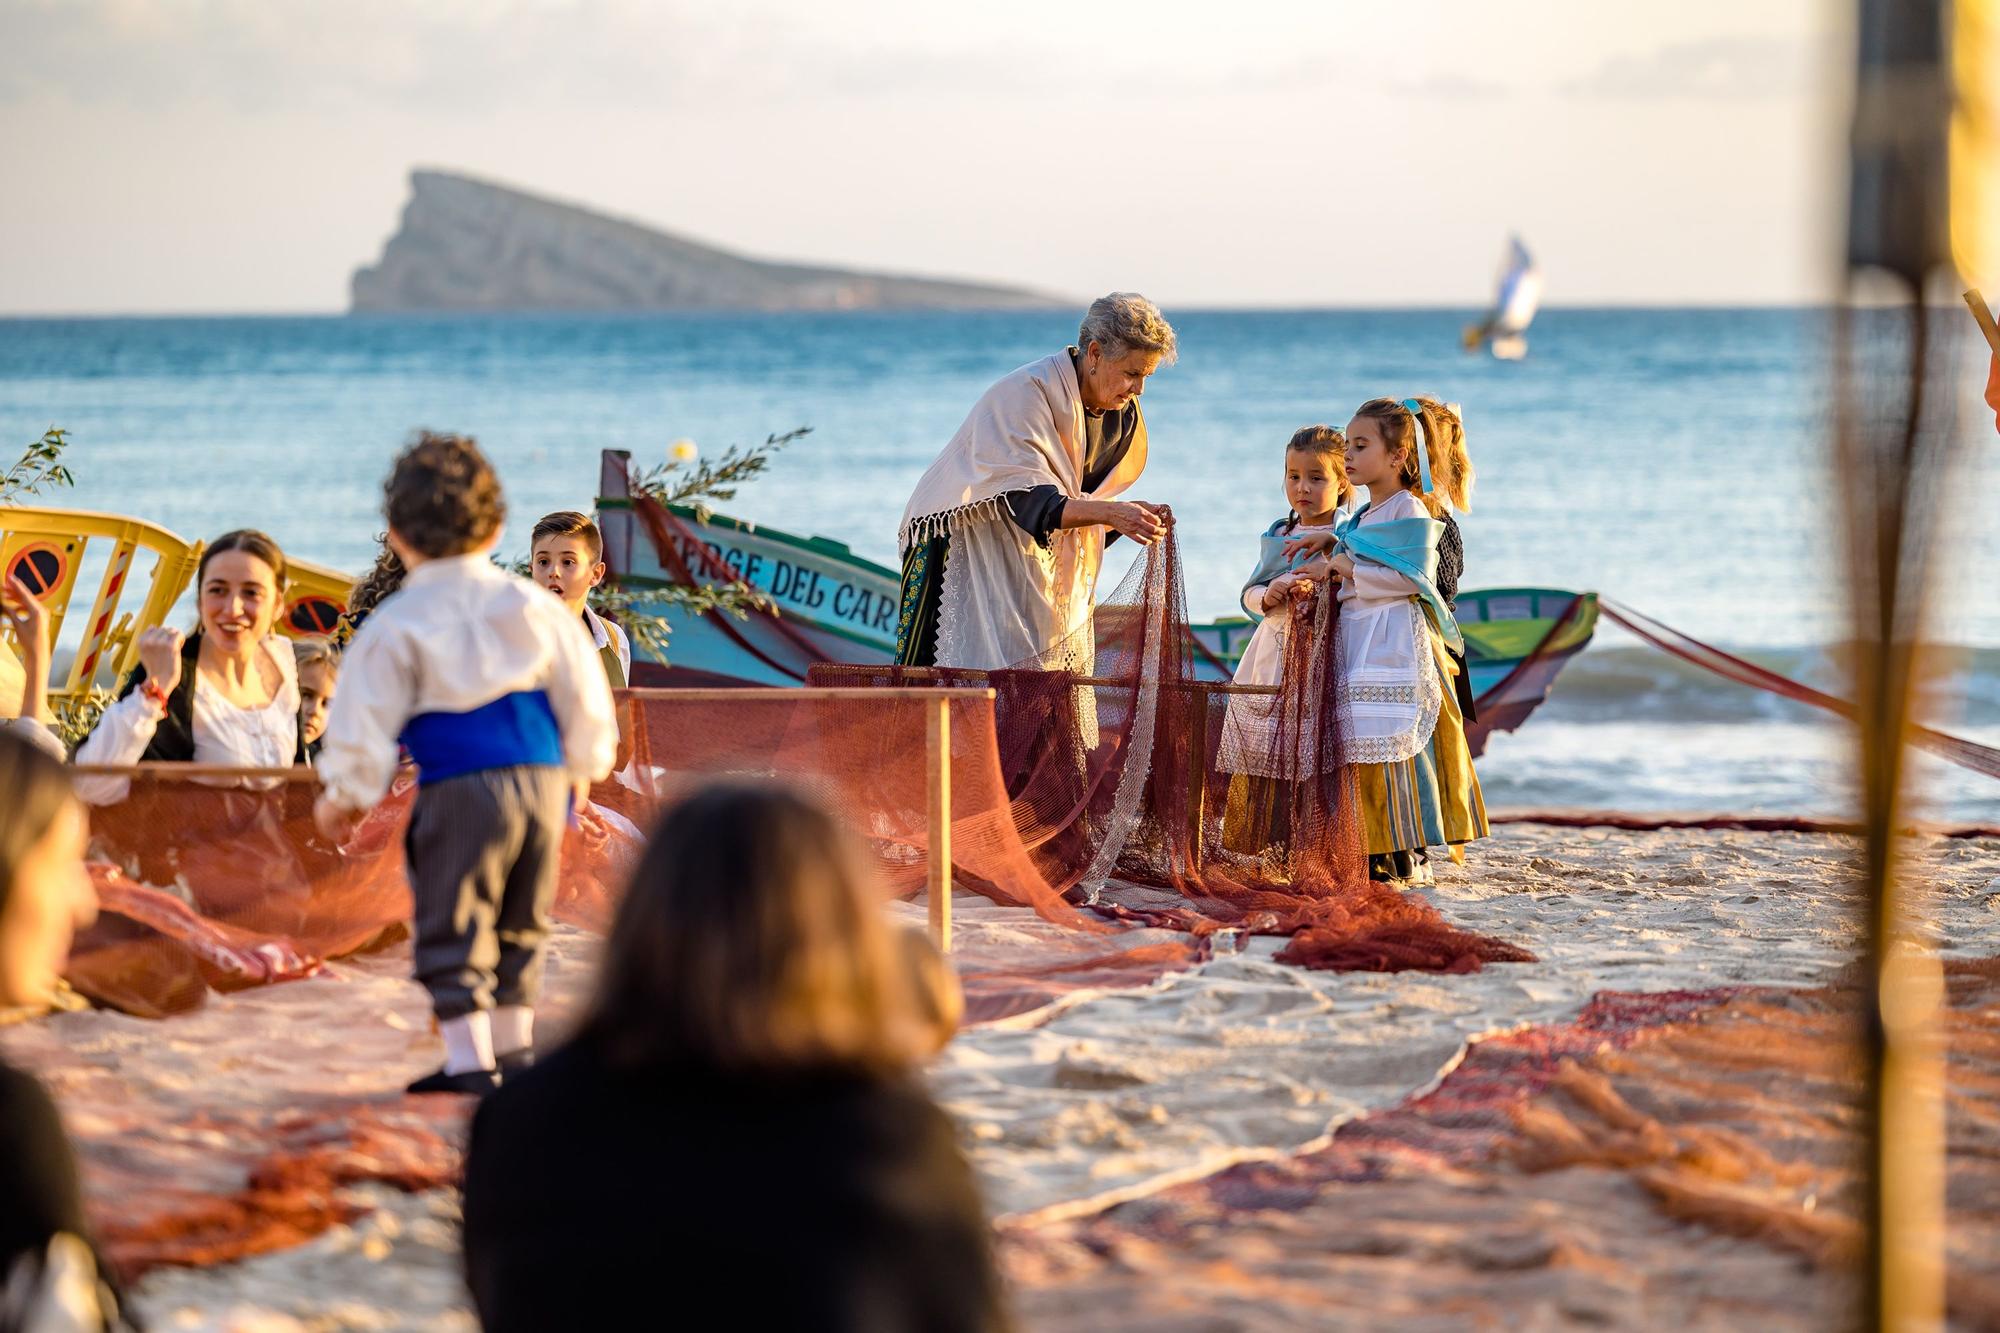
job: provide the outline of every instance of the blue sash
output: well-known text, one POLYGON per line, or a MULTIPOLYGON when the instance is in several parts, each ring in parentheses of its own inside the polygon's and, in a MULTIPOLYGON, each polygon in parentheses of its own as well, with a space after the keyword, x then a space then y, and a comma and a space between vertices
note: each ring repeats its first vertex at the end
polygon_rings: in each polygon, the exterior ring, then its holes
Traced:
MULTIPOLYGON (((1283 545, 1293 537, 1292 520, 1288 517, 1277 520, 1260 536, 1258 564, 1239 592, 1238 601, 1241 605, 1250 588, 1271 583, 1281 575, 1295 570, 1315 557, 1310 553, 1302 551, 1289 558, 1283 554, 1283 545)), ((1344 506, 1334 510, 1333 525, 1336 532, 1352 511, 1344 506)), ((1244 604, 1243 609, 1255 619, 1260 621, 1265 618, 1263 613, 1244 604)))
POLYGON ((418 767, 420 786, 473 773, 513 767, 563 767, 564 760, 560 729, 546 692, 538 690, 509 694, 465 713, 430 712, 410 718, 400 739, 418 767))
POLYGON ((1337 529, 1338 548, 1358 558, 1373 561, 1407 577, 1416 587, 1417 595, 1432 614, 1433 622, 1453 652, 1463 655, 1463 639, 1452 613, 1435 585, 1439 547, 1445 529, 1442 522, 1428 517, 1392 520, 1361 527, 1359 521, 1369 507, 1364 507, 1337 529))

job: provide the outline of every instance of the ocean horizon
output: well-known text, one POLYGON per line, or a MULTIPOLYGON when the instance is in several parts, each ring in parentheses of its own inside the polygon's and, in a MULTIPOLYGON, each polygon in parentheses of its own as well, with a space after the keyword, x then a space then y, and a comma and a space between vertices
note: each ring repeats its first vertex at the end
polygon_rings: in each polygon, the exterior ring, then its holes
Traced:
MULTIPOLYGON (((907 318, 928 313, 943 315, 1033 315, 1050 311, 1080 314, 1092 298, 1084 295, 1073 302, 1040 307, 962 306, 935 310, 880 308, 791 311, 744 309, 673 309, 569 310, 550 308, 500 308, 476 311, 365 311, 335 308, 137 310, 33 310, 0 312, 0 324, 112 321, 310 320, 342 319, 395 321, 464 318, 490 318, 514 320, 599 318, 612 319, 746 318, 771 319, 801 315, 864 319, 874 317, 907 318)), ((1285 314, 1450 314, 1471 321, 1485 316, 1488 307, 1458 303, 1353 304, 1269 304, 1227 302, 1171 305, 1170 320, 1182 315, 1285 314)), ((1759 312, 1830 313, 1838 307, 1832 302, 1668 302, 1649 300, 1626 302, 1543 303, 1539 308, 1538 319, 1554 314, 1599 313, 1754 313, 1759 312)), ((1959 309, 1955 302, 1937 302, 1933 309, 1959 309)))

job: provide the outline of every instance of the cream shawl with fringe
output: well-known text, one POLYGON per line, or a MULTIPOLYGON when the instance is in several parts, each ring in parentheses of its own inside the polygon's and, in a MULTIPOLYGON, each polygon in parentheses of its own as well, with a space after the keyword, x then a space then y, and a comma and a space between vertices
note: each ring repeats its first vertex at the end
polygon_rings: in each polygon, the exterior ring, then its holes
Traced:
POLYGON ((1116 468, 1092 491, 1083 492, 1085 416, 1072 355, 1067 349, 1017 369, 989 388, 915 488, 899 528, 899 550, 943 535, 951 538, 941 599, 937 665, 981 669, 1028 666, 1089 671, 1095 654, 1088 630, 1105 536, 1100 526, 1058 530, 1045 549, 1012 521, 1005 499, 1009 494, 1051 484, 1067 498, 1107 499, 1126 490, 1144 469, 1148 437, 1142 413, 1129 449, 1116 468))

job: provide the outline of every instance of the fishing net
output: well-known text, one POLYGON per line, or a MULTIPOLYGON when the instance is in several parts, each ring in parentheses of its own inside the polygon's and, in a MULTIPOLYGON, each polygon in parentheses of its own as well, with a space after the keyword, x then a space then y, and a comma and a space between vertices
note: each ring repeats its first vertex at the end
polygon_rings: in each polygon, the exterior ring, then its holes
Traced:
MULTIPOLYGON (((632 740, 633 762, 617 779, 597 785, 565 835, 554 917, 586 931, 607 931, 647 829, 666 807, 692 787, 717 779, 781 780, 814 796, 863 836, 892 895, 921 892, 929 875, 934 732, 949 763, 952 857, 970 883, 1001 903, 1030 909, 1057 929, 1038 938, 1046 958, 965 959, 975 1013, 1015 1014, 1073 988, 1142 984, 1207 954, 1197 938, 1126 946, 1103 919, 1066 903, 1024 839, 997 758, 993 710, 986 692, 903 691, 641 690, 620 693, 621 724, 632 740)), ((192 765, 153 765, 129 770, 87 771, 94 780, 115 780, 123 799, 93 807, 90 869, 102 903, 98 921, 77 938, 66 976, 72 987, 102 1005, 154 1019, 196 1008, 209 994, 312 975, 330 959, 403 941, 412 912, 401 843, 415 784, 407 771, 353 837, 337 847, 318 834, 310 814, 316 786, 310 773, 210 769, 192 765)))
MULTIPOLYGON (((932 810, 946 788, 952 881, 996 904, 1003 930, 966 930, 957 959, 971 1022, 1012 1021, 1094 991, 1147 984, 1257 935, 1286 936, 1280 958, 1310 967, 1463 970, 1526 953, 1449 925, 1427 902, 1369 881, 1343 752, 1336 674, 1338 619, 1330 605, 1301 606, 1289 640, 1286 690, 1234 696, 1198 679, 1172 544, 1150 550, 1091 619, 1067 667, 969 673, 850 669, 821 690, 629 690, 618 701, 633 761, 617 779, 597 785, 566 836, 554 916, 589 933, 607 929, 651 822, 685 790, 716 778, 780 779, 815 795, 866 841, 891 895, 917 895, 933 875, 932 810)), ((126 1273, 161 1263, 208 1263, 294 1242, 351 1214, 343 1188, 369 1179, 416 1187, 451 1179, 460 1124, 452 1113, 378 1091, 380 1062, 409 1060, 410 1020, 328 1013, 338 988, 275 988, 260 1011, 351 1036, 361 1069, 334 1066, 347 1035, 302 1046, 303 1067, 248 1032, 236 1074, 190 1086, 134 1085, 48 1032, 37 1066, 71 1110, 99 1232, 126 1273)), ((92 774, 124 789, 92 812, 91 868, 104 911, 74 947, 69 982, 102 1005, 179 1024, 210 995, 328 972, 328 960, 403 943, 411 908, 401 848, 414 786, 408 773, 353 837, 336 847, 313 828, 311 774, 230 771, 174 764, 92 774)), ((395 956, 335 976, 393 976, 395 956)))
MULTIPOLYGON (((1010 871, 1024 855, 1036 882, 1103 917, 1206 934, 1226 930, 1289 937, 1281 961, 1328 969, 1468 971, 1489 962, 1531 959, 1515 946, 1453 927, 1429 902, 1370 879, 1352 771, 1347 764, 1338 670, 1339 609, 1331 597, 1317 596, 1290 610, 1282 689, 1240 689, 1202 678, 1187 618, 1178 550, 1170 528, 1167 539, 1149 548, 1075 633, 1037 660, 994 671, 824 664, 810 670, 812 685, 887 690, 923 686, 992 689, 994 748, 1006 801, 1010 871)), ((976 857, 956 858, 962 885, 1023 902, 976 857)), ((641 509, 657 537, 665 526, 641 509)))
MULTIPOLYGON (((1478 1040, 1435 1088, 1341 1126, 1321 1150, 1245 1164, 1086 1217, 1010 1227, 1000 1246, 1026 1322, 1057 1329, 1097 1327, 1111 1310, 1126 1324, 1167 1323, 1185 1310, 1267 1326, 1307 1325, 1336 1304, 1358 1328, 1459 1312, 1466 1326, 1536 1326, 1549 1321, 1623 1327, 1837 1327, 1850 1319, 1865 1228, 1858 1177, 1861 987, 1852 983, 1814 989, 1736 988, 1645 994, 1601 992, 1573 1019, 1478 1040)), ((1946 1281, 1951 1327, 1990 1328, 2000 1322, 2000 1231, 1992 1201, 2000 1195, 2000 1112, 1991 1091, 2000 1084, 2000 959, 1946 961, 1936 1046, 1949 1068, 1946 1281)))
MULTIPOLYGON (((406 773, 353 837, 337 847, 318 833, 311 816, 317 785, 307 771, 230 771, 191 765, 150 765, 117 772, 124 799, 92 808, 89 869, 100 902, 98 920, 75 939, 65 977, 73 988, 101 1005, 143 1017, 163 1017, 198 1007, 208 994, 314 975, 329 960, 405 940, 412 909, 401 849, 415 779, 406 773)), ((636 833, 614 810, 593 805, 582 813, 566 836, 555 915, 583 926, 609 921, 609 907, 639 849, 636 833)))
MULTIPOLYGON (((1144 583, 1172 570, 1157 556, 1134 573, 1143 598, 1106 603, 1093 675, 1028 670, 988 673, 849 671, 847 679, 924 689, 626 691, 619 702, 635 759, 621 779, 599 785, 566 836, 556 919, 602 933, 652 820, 683 791, 712 778, 780 778, 812 793, 864 836, 892 893, 914 895, 928 880, 933 727, 949 754, 951 853, 956 884, 1075 931, 1038 969, 1015 959, 972 969, 977 1012, 1018 1013, 1070 985, 1140 984, 1205 955, 1204 939, 1227 930, 1291 936, 1282 957, 1314 967, 1462 969, 1526 954, 1450 926, 1427 903, 1366 879, 1327 666, 1333 626, 1304 609, 1290 649, 1312 692, 1228 696, 1185 677, 1186 654, 1144 583), (1263 727, 1262 770, 1302 774, 1294 781, 1218 768, 1222 738, 1245 719, 1263 727), (1110 922, 1166 927, 1189 937, 1185 944, 1120 947, 1110 922)), ((174 764, 120 773, 125 798, 92 810, 92 871, 104 910, 76 943, 67 979, 95 1002, 153 1018, 197 1007, 206 994, 311 975, 325 960, 402 940, 411 911, 400 842, 414 783, 407 774, 349 842, 333 847, 312 827, 309 773, 239 775, 174 764)))

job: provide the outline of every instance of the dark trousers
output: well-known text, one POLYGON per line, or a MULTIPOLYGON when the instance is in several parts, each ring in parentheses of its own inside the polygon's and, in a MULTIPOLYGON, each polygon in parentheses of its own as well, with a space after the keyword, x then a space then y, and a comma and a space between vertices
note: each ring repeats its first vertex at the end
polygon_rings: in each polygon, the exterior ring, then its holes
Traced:
POLYGON ((567 813, 569 782, 561 770, 548 767, 515 767, 462 775, 422 786, 415 801, 404 844, 414 900, 415 978, 429 990, 436 1015, 443 1021, 500 1005, 532 1005, 538 993, 567 813))

